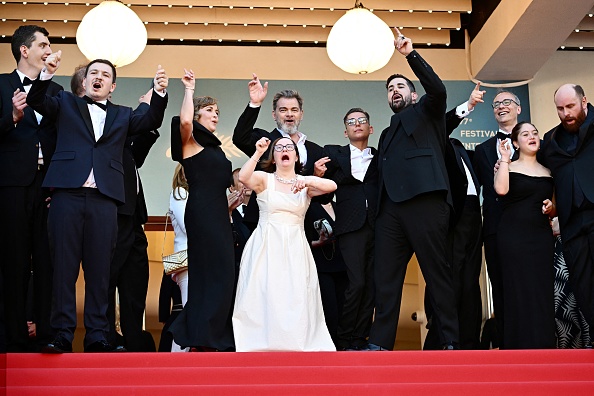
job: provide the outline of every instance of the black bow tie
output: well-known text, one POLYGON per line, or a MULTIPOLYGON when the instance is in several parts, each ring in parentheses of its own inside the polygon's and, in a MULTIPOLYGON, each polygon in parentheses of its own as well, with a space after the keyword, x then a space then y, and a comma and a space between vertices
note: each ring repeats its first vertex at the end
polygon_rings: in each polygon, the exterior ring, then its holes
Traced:
POLYGON ((507 138, 511 139, 511 134, 506 134, 502 132, 497 132, 497 138, 502 140, 509 139, 507 138))
POLYGON ((88 104, 95 105, 102 109, 102 110, 107 111, 107 104, 100 103, 93 100, 87 96, 83 96, 83 98, 88 104))
POLYGON ((25 76, 23 80, 23 81, 22 85, 25 86, 31 85, 32 84, 34 80, 32 80, 25 76))

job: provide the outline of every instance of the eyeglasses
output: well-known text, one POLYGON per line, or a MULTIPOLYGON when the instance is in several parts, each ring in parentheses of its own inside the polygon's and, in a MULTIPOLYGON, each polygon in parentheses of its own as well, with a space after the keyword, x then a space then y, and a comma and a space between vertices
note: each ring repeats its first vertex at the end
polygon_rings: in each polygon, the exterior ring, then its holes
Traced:
POLYGON ((368 119, 365 117, 361 117, 357 118, 351 118, 346 120, 345 124, 349 126, 353 126, 356 125, 356 121, 357 122, 361 125, 367 124, 368 123, 368 119))
POLYGON ((282 149, 286 149, 288 151, 293 151, 295 150, 295 146, 294 144, 290 144, 284 145, 278 144, 273 147, 276 152, 280 152, 284 150, 282 149))
POLYGON ((519 106, 519 105, 515 100, 509 99, 503 99, 505 100, 493 102, 492 105, 493 109, 497 108, 501 105, 506 106, 510 106, 512 102, 513 103, 514 103, 519 106))

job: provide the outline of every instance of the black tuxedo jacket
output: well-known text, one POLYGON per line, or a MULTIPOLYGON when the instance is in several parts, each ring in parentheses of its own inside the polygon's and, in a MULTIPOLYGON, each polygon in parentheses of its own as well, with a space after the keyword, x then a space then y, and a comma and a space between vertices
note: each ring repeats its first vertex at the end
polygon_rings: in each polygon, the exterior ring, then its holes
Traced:
POLYGON ((374 156, 370 163, 362 182, 352 176, 351 161, 351 152, 350 145, 341 146, 335 145, 328 145, 323 148, 322 157, 328 156, 331 161, 327 163, 327 170, 324 177, 337 182, 338 188, 335 192, 336 200, 336 219, 335 236, 358 230, 368 221, 373 228, 374 224, 378 197, 378 184, 377 151, 374 147, 370 149, 374 156))
POLYGON ((473 167, 479 183, 482 187, 483 203, 483 234, 485 237, 491 235, 496 234, 498 226, 499 220, 502 214, 502 209, 499 201, 499 197, 494 188, 494 166, 498 159, 496 148, 497 142, 497 137, 493 136, 484 142, 476 146, 473 161, 473 167))
MULTIPOLYGON (((26 186, 32 183, 37 171, 40 142, 45 165, 49 165, 55 149, 56 139, 56 124, 47 117, 43 117, 39 125, 32 107, 25 107, 24 112, 24 117, 15 127, 12 115, 12 98, 17 88, 24 92, 24 88, 17 71, 7 74, 0 74, 0 186, 26 186)), ((47 88, 47 94, 53 96, 62 91, 63 87, 51 81, 47 88)))
POLYGON ((41 114, 55 120, 57 127, 57 136, 56 149, 45 178, 43 186, 59 188, 78 188, 82 186, 93 169, 98 191, 120 203, 125 203, 124 182, 124 170, 122 162, 122 153, 127 135, 157 129, 161 125, 167 103, 167 95, 163 97, 153 93, 150 106, 145 114, 135 114, 131 108, 112 104, 109 100, 103 134, 96 142, 87 103, 82 99, 69 92, 61 92, 53 97, 45 95, 51 80, 42 81, 38 79, 33 84, 27 98, 27 103, 41 114))
MULTIPOLYGON (((242 152, 251 157, 256 151, 255 144, 260 138, 265 137, 270 138, 271 144, 267 150, 262 156, 262 158, 267 158, 272 148, 272 143, 283 135, 276 128, 270 132, 254 127, 261 107, 254 108, 248 105, 239 118, 234 131, 232 141, 242 152)), ((306 139, 305 144, 307 152, 307 160, 301 172, 302 175, 313 175, 314 169, 314 163, 322 157, 322 147, 306 139)), ((256 194, 252 194, 249 202, 244 214, 244 222, 252 226, 257 223, 259 215, 256 194)))
MULTIPOLYGON (((124 147, 123 156, 125 203, 118 207, 118 214, 131 215, 135 215, 139 224, 144 224, 148 219, 148 215, 141 180, 139 176, 137 180, 137 169, 141 168, 151 148, 160 135, 157 130, 145 132, 137 135, 128 136, 124 147)), ((148 111, 149 105, 145 103, 141 103, 134 112, 142 115, 148 111)))
POLYGON ((555 182, 556 198, 556 205, 564 240, 568 240, 577 235, 580 230, 573 224, 568 222, 572 212, 574 196, 574 182, 577 182, 586 200, 594 204, 594 182, 592 178, 592 171, 594 167, 594 107, 588 102, 588 113, 585 121, 579 129, 577 148, 572 155, 559 146, 557 138, 561 128, 563 128, 561 124, 549 131, 544 136, 541 148, 542 155, 538 158, 551 170, 555 182))
POLYGON ((378 160, 380 191, 385 188, 388 196, 394 202, 402 202, 424 193, 440 191, 447 193, 447 202, 451 205, 452 199, 449 193, 449 179, 444 158, 448 141, 445 118, 446 110, 446 88, 438 76, 416 51, 412 51, 407 57, 409 65, 427 92, 418 102, 395 114, 391 118, 390 126, 383 131, 380 138, 378 160))

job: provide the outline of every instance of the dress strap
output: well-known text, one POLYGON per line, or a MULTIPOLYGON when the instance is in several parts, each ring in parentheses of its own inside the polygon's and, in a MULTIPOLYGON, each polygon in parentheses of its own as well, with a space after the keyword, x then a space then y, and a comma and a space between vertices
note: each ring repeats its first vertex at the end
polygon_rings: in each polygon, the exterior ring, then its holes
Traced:
POLYGON ((273 173, 268 173, 267 182, 267 189, 274 191, 276 190, 276 184, 275 180, 274 175, 273 173))

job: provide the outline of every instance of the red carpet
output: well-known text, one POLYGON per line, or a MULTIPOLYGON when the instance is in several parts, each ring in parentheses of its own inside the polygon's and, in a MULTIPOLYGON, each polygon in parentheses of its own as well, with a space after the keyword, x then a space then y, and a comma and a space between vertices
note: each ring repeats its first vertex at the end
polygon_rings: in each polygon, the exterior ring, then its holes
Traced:
POLYGON ((225 395, 230 394, 253 395, 388 395, 400 394, 451 395, 594 395, 594 350, 539 350, 533 351, 424 351, 308 353, 145 353, 44 355, 40 354, 6 354, 6 395, 15 396, 134 395, 150 396, 179 395, 225 395))

